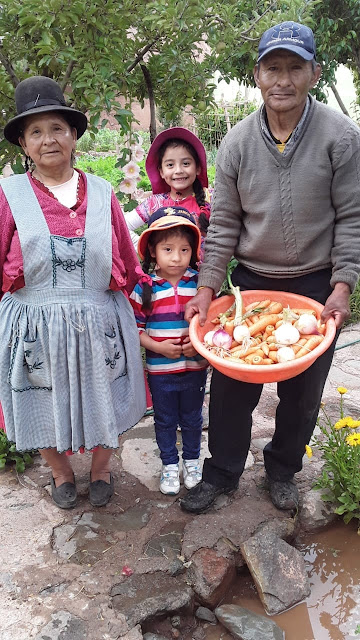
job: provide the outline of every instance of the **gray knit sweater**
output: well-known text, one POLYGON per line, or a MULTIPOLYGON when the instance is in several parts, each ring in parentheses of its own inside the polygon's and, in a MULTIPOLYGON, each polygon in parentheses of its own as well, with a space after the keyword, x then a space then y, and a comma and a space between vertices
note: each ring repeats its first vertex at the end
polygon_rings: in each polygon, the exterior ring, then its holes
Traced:
POLYGON ((342 281, 354 289, 360 270, 360 129, 350 118, 311 98, 309 114, 290 153, 284 158, 264 135, 260 125, 260 111, 256 111, 237 124, 224 138, 218 152, 215 185, 210 223, 205 248, 205 257, 200 271, 199 286, 208 286, 218 291, 224 278, 226 265, 233 254, 241 264, 259 274, 277 278, 299 276, 332 266, 331 286, 342 281))

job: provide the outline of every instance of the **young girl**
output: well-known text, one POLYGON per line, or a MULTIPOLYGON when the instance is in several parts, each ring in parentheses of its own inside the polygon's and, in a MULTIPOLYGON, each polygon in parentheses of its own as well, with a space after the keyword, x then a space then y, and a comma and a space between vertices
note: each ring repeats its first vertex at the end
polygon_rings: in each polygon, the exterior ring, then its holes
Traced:
POLYGON ((146 283, 138 283, 130 297, 140 334, 140 343, 145 349, 149 384, 153 401, 156 438, 163 464, 159 490, 165 494, 175 495, 180 491, 179 468, 179 458, 176 445, 178 424, 181 428, 183 445, 183 474, 185 487, 190 489, 201 481, 201 472, 199 460, 202 425, 202 407, 205 391, 207 362, 193 348, 188 335, 188 324, 184 319, 185 304, 195 295, 198 275, 195 265, 199 258, 201 235, 193 216, 184 208, 171 206, 158 209, 149 219, 149 227, 141 235, 138 244, 138 252, 143 261, 143 271, 148 274, 151 268, 152 287, 146 283))
POLYGON ((194 217, 201 231, 203 244, 209 222, 210 212, 210 193, 208 187, 206 156, 205 148, 197 136, 187 129, 180 127, 174 127, 161 132, 155 139, 149 150, 146 162, 146 170, 152 186, 152 195, 132 211, 127 213, 125 218, 136 250, 139 237, 134 231, 147 223, 151 215, 161 207, 170 206, 181 206, 187 209, 194 217))

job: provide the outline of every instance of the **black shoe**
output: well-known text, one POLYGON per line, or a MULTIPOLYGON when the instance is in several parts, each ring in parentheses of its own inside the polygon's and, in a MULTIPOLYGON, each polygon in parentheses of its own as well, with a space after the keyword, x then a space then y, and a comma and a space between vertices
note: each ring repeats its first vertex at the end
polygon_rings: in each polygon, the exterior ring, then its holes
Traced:
POLYGON ((100 507, 106 505, 109 501, 114 492, 114 482, 111 472, 110 475, 110 483, 108 483, 103 480, 98 480, 90 483, 89 490, 89 499, 92 506, 100 507))
POLYGON ((180 505, 183 510, 198 514, 203 512, 209 508, 214 502, 217 495, 233 493, 237 487, 229 488, 217 487, 205 481, 201 481, 198 485, 189 490, 188 494, 180 501, 180 505))
POLYGON ((267 475, 267 481, 271 499, 275 507, 282 510, 297 510, 299 506, 299 493, 294 479, 286 481, 276 481, 272 479, 267 475))
POLYGON ((77 496, 77 492, 75 482, 66 482, 57 487, 56 488, 55 482, 53 476, 51 476, 51 480, 52 498, 55 504, 59 507, 63 509, 70 509, 76 507, 77 496))

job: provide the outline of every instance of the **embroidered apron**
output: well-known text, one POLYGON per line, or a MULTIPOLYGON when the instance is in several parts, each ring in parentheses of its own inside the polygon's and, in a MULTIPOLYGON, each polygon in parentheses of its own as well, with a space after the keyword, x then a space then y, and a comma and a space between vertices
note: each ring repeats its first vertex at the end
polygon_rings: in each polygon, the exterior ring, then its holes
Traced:
POLYGON ((0 396, 8 438, 15 442, 18 450, 55 447, 60 452, 98 446, 117 448, 119 435, 138 422, 146 410, 145 390, 138 332, 132 309, 123 293, 109 291, 112 264, 111 185, 99 177, 87 174, 87 210, 84 236, 71 238, 51 234, 27 174, 6 178, 0 183, 11 209, 19 235, 23 258, 25 287, 12 294, 6 292, 0 304, 0 396))

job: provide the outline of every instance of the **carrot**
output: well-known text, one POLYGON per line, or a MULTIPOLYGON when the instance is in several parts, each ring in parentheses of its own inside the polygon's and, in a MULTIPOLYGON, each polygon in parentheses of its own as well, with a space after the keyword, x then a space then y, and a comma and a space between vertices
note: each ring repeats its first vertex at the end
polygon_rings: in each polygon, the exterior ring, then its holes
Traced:
POLYGON ((269 360, 270 358, 272 362, 277 363, 278 361, 277 355, 277 351, 275 350, 271 350, 273 351, 269 351, 268 356, 269 360))
POLYGON ((262 348, 263 351, 266 356, 268 356, 269 352, 270 348, 269 350, 269 345, 265 343, 262 348))
POLYGON ((302 308, 292 308, 291 311, 299 316, 305 313, 311 314, 316 316, 316 311, 308 308, 300 309, 302 308))
POLYGON ((320 334, 321 335, 313 335, 308 339, 307 340, 305 344, 297 353, 295 357, 295 359, 299 358, 309 353, 317 346, 321 343, 324 338, 324 336, 320 334))
POLYGON ((279 319, 279 318, 278 314, 272 314, 268 315, 264 315, 255 323, 249 328, 250 333, 251 337, 263 331, 268 325, 272 324, 272 325, 276 323, 279 319))
POLYGON ((263 358, 263 360, 261 364, 264 365, 270 365, 274 364, 273 360, 269 358, 263 358))
POLYGON ((263 335, 263 339, 266 340, 268 336, 273 334, 274 330, 274 325, 267 325, 265 329, 265 331, 263 335))
POLYGON ((252 364, 257 365, 261 364, 263 359, 261 356, 252 354, 252 355, 245 357, 245 362, 248 364, 252 364))
POLYGON ((283 310, 283 306, 281 303, 277 302, 272 302, 266 311, 269 313, 281 313, 283 310))
POLYGON ((245 312, 251 311, 252 309, 257 308, 257 306, 261 303, 259 302, 254 302, 252 303, 251 303, 246 306, 245 307, 245 312))
POLYGON ((248 327, 252 326, 252 322, 251 322, 250 318, 246 318, 245 321, 245 322, 248 327))
POLYGON ((292 345, 294 351, 296 355, 300 349, 306 344, 307 340, 307 338, 300 338, 298 342, 292 345))
POLYGON ((224 327, 223 327, 226 332, 227 333, 231 336, 233 335, 234 325, 234 319, 225 322, 224 327))

